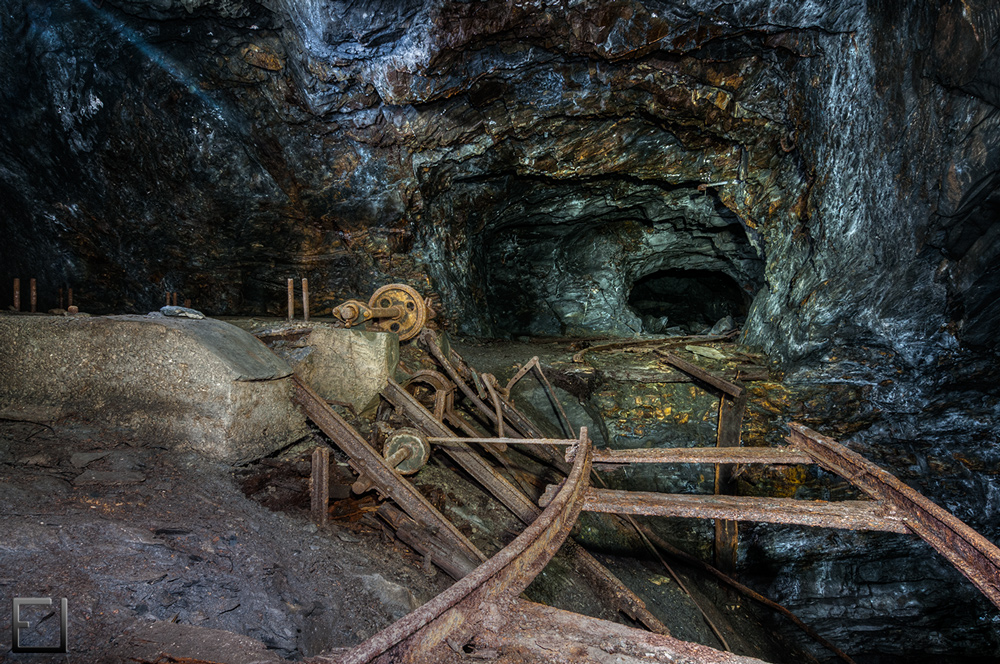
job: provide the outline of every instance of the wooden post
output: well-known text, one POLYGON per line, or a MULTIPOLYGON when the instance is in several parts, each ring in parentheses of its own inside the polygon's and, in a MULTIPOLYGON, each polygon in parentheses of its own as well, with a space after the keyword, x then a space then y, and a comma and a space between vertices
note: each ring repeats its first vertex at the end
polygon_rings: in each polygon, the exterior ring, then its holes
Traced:
MULTIPOLYGON (((741 390, 738 397, 723 393, 721 397, 719 413, 717 447, 739 447, 741 443, 741 429, 747 398, 747 390, 741 390)), ((730 574, 735 571, 738 549, 738 521, 716 519, 715 524, 715 565, 721 571, 730 574)), ((734 495, 736 491, 736 483, 733 477, 734 464, 715 464, 715 495, 734 495)))
POLYGON ((294 319, 294 279, 290 278, 287 281, 287 293, 288 315, 288 320, 290 321, 294 319))
POLYGON ((186 308, 190 308, 192 307, 192 303, 191 299, 187 298, 184 301, 184 305, 182 305, 186 308))
POLYGON ((319 446, 314 449, 312 456, 312 465, 310 481, 311 511, 313 519, 317 526, 321 528, 326 526, 328 517, 329 495, 329 447, 319 446))
POLYGON ((303 320, 308 322, 309 318, 309 298, 308 279, 304 278, 302 280, 302 292, 303 314, 303 320))
POLYGON ((178 294, 175 290, 171 295, 172 295, 172 305, 177 307, 178 303, 178 294))
POLYGON ((171 304, 171 294, 168 290, 165 295, 165 306, 170 306, 171 304))
POLYGON ((13 278, 13 302, 14 310, 20 312, 20 278, 13 278))
POLYGON ((58 290, 58 309, 64 309, 64 293, 63 288, 60 287, 58 290))
POLYGON ((73 290, 70 286, 67 290, 67 309, 73 306, 73 290))
POLYGON ((37 309, 37 284, 35 278, 30 278, 30 313, 36 313, 37 309))

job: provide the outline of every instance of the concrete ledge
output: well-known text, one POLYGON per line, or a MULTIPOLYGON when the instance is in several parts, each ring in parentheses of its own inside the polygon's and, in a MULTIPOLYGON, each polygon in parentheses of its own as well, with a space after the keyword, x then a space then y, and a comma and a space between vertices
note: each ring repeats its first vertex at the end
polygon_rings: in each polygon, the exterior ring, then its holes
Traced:
POLYGON ((304 417, 291 401, 291 368, 251 335, 227 323, 211 319, 197 320, 156 316, 64 317, 0 315, 0 416, 43 421, 74 417, 121 430, 126 436, 147 443, 189 446, 212 458, 236 464, 266 455, 307 434, 304 417))

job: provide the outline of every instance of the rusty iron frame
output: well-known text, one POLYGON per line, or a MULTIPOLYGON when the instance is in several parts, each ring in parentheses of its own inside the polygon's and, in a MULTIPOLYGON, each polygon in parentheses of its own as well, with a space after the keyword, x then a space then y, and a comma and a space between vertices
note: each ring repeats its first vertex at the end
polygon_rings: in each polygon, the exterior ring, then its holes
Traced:
POLYGON ((458 646, 464 646, 474 635, 479 639, 488 639, 488 633, 496 636, 513 616, 509 609, 517 597, 545 566, 568 535, 580 512, 591 469, 590 442, 585 429, 581 429, 579 452, 570 474, 552 503, 512 542, 470 574, 430 601, 344 654, 340 659, 341 664, 362 664, 373 662, 433 661, 431 653, 437 648, 446 647, 457 637, 458 646))

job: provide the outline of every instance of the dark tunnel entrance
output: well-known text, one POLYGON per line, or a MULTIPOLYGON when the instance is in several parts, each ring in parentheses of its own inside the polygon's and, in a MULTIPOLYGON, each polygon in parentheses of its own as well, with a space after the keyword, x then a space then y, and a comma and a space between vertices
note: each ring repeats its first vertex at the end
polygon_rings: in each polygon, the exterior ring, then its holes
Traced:
POLYGON ((727 316, 731 316, 736 324, 741 323, 747 313, 752 298, 731 277, 722 272, 711 270, 668 269, 658 271, 642 277, 633 284, 628 301, 629 306, 642 319, 643 331, 649 333, 663 333, 680 326, 679 333, 699 333, 727 316))

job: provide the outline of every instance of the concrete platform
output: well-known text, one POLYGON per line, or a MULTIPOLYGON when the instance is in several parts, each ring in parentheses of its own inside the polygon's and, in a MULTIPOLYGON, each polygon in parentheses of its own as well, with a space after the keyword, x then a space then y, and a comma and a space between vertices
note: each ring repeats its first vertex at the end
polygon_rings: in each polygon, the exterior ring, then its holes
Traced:
POLYGON ((304 436, 308 432, 303 414, 291 403, 291 368, 249 333, 222 321, 145 316, 75 317, 17 315, 0 315, 0 417, 52 423, 66 418, 83 420, 116 429, 117 433, 141 443, 190 447, 212 458, 236 464, 260 458, 304 436))

